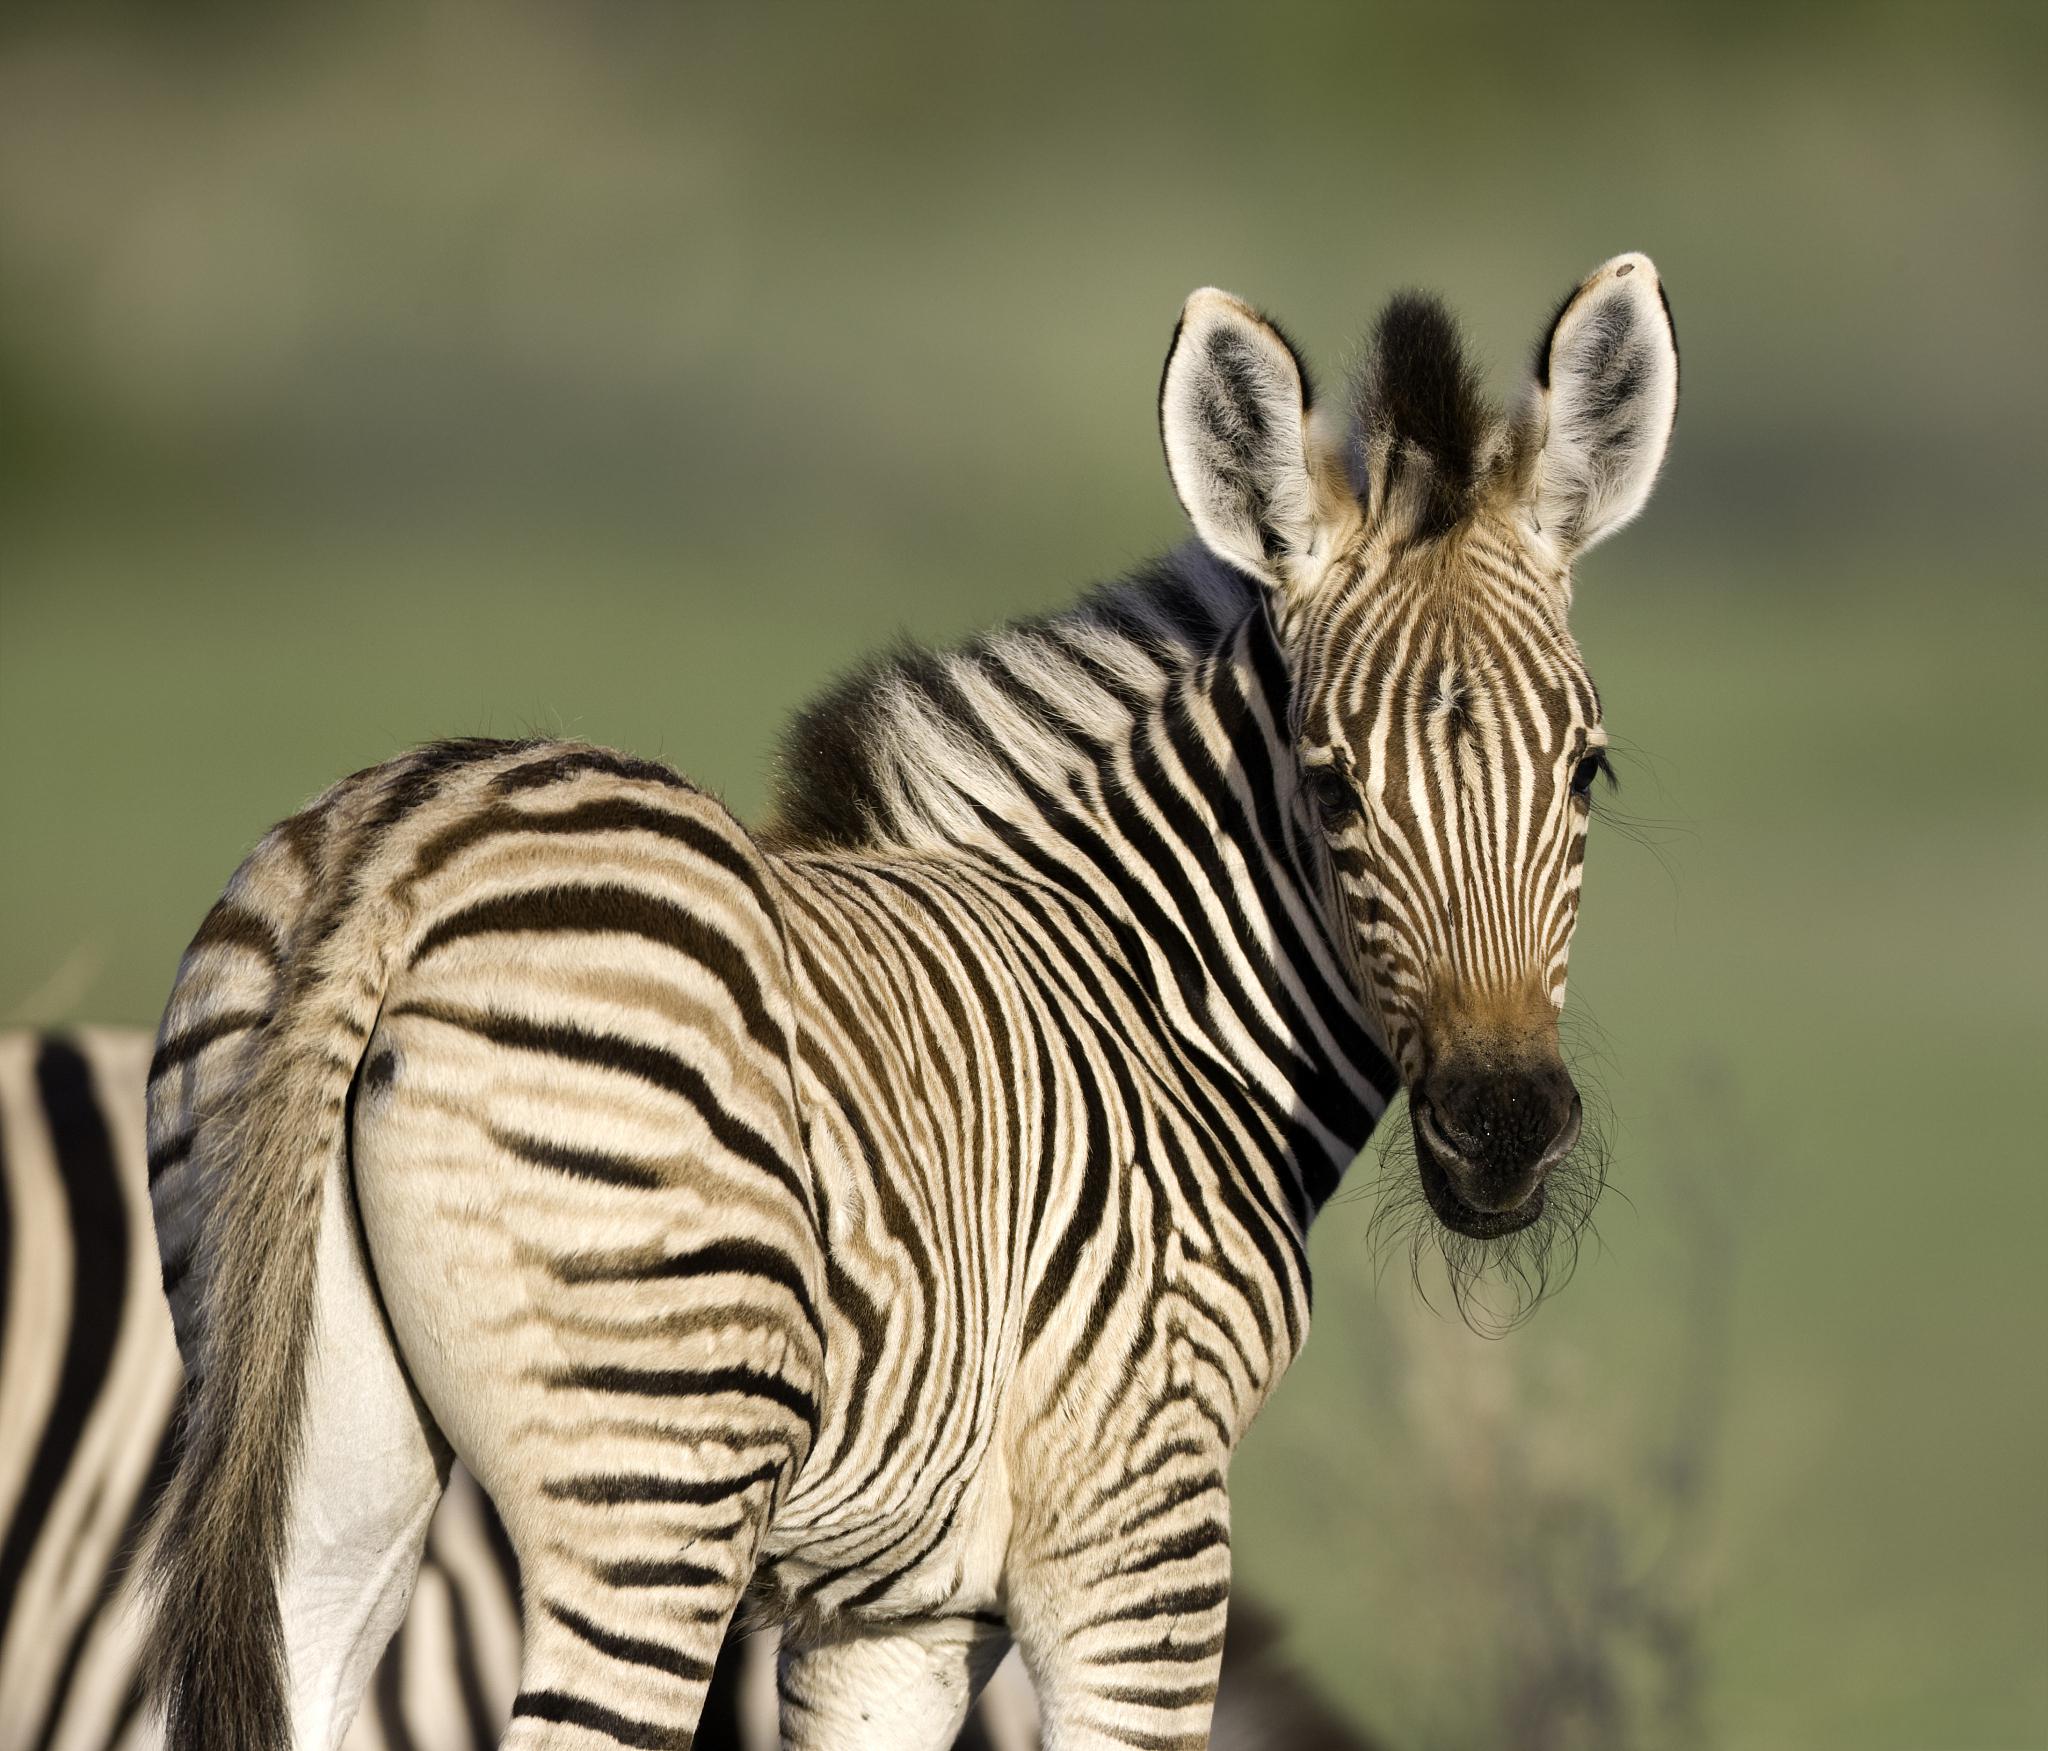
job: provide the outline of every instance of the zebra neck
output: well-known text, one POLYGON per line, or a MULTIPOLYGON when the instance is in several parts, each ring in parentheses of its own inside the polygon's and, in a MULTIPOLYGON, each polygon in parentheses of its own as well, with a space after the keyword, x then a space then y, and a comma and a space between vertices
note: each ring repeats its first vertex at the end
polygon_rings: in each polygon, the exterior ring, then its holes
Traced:
POLYGON ((1289 722, 1289 669, 1268 615, 1254 609, 1208 659, 1173 677, 1147 721, 1137 726, 1125 772, 1134 803, 1160 825, 1146 857, 1171 901, 1172 925, 1193 958, 1215 1038, 1268 1107, 1274 1169, 1296 1186, 1304 1222, 1321 1208, 1369 1137, 1400 1081, 1357 997, 1333 934, 1333 921, 1315 855, 1293 810, 1297 756, 1289 722))
MULTIPOLYGON (((1303 1230, 1359 1152, 1397 1083, 1335 951, 1313 856, 1295 819, 1287 667, 1267 617, 1243 581, 1184 575, 1173 564, 1050 620, 997 633, 958 653, 906 653, 835 696, 832 743, 813 737, 813 752, 837 759, 840 795, 796 797, 840 844, 806 844, 786 830, 767 839, 805 878, 817 924, 840 937, 889 928, 906 972, 931 952, 951 965, 975 958, 1106 1007, 1109 1034, 1141 1049, 1149 1077, 1185 1081, 1164 1095, 1203 1115, 1199 1128, 1303 1230), (946 940, 952 917, 983 938, 972 952, 946 940)), ((907 980, 900 1002, 915 1007, 934 986, 930 967, 907 980)), ((822 967, 820 990, 841 983, 822 967)))

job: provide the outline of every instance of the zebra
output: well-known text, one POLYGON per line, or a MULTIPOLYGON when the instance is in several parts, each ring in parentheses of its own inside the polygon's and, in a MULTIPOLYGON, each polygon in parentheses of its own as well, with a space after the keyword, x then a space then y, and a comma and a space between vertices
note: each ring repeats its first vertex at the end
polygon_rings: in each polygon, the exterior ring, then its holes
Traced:
MULTIPOLYGON (((152 1751, 156 1725, 142 1709, 140 1625, 126 1557, 169 1476, 173 1406, 182 1371, 156 1275, 142 1137, 149 1034, 137 1029, 94 1027, 56 1035, 0 1031, 0 1285, 0 1397, 0 1751, 152 1751)), ((476 1483, 456 1466, 434 1516, 414 1597, 342 1742, 343 1751, 473 1751, 501 1734, 516 1690, 520 1640, 517 1565, 502 1527, 476 1483)), ((1280 1655, 1278 1627, 1262 1612, 1234 1625, 1219 1702, 1217 1743, 1250 1748, 1283 1743, 1313 1751, 1366 1751, 1366 1747, 1280 1655)), ((773 1633, 727 1637, 696 1738, 699 1751, 772 1751, 777 1741, 773 1633)), ((1014 1659, 983 1694, 955 1751, 1035 1751, 1036 1705, 1014 1659)))
MULTIPOLYGON (((0 1033, 0 1371, 0 1751, 150 1751, 160 1738, 142 1703, 140 1615, 126 1560, 171 1474, 173 1412, 183 1373, 158 1281, 144 1156, 144 1085, 153 1042, 141 1029, 93 1027, 62 1034, 0 1033)), ((511 1548, 473 1481, 457 1472, 434 1519, 415 1600, 345 1741, 347 1751, 467 1751, 498 1736, 515 1690, 520 1628, 511 1548)))
POLYGON ((1225 1633, 1231 1452, 1307 1335, 1307 1228, 1397 1092, 1407 1091, 1419 1201, 1462 1271, 1525 1267, 1583 1222, 1600 1178, 1557 1038, 1594 781, 1608 768, 1599 701, 1567 624, 1573 559, 1643 508, 1675 424, 1679 364, 1668 302, 1647 256, 1604 263, 1558 306, 1511 413, 1489 405, 1441 301, 1403 294, 1383 310, 1348 420, 1318 401, 1297 349, 1247 303, 1205 288, 1183 306, 1158 396, 1165 459, 1194 541, 1069 609, 935 653, 911 647, 856 670, 793 721, 772 816, 755 830, 662 763, 575 743, 448 740, 348 777, 261 839, 198 930, 178 973, 150 1069, 147 1139, 165 1286, 191 1381, 185 1441, 153 1538, 149 1659, 175 1751, 332 1745, 400 1616, 451 1451, 502 1514, 523 1573, 525 1641, 508 1747, 690 1746, 718 1646, 737 1612, 779 1623, 781 1731, 791 1747, 943 1746, 1010 1645, 1020 1648, 1060 1750, 1206 1743, 1225 1633))

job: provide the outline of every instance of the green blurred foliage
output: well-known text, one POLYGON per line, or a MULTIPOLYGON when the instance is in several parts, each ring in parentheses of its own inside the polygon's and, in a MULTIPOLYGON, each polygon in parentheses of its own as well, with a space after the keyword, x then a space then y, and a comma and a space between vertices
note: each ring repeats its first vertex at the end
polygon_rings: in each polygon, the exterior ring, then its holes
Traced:
POLYGON ((1214 281, 1274 307, 1335 380, 1382 298, 1416 282, 1452 296, 1506 393, 1552 300, 1591 264, 1626 247, 1658 258, 1685 347, 1685 403, 1666 483, 1645 521, 1582 566, 1576 620, 1625 750, 1621 819, 1597 829, 1572 1002, 1613 1115, 1616 1185, 1579 1278, 1527 1328, 1491 1347, 1417 1311, 1402 1261, 1374 1276, 1369 1161, 1317 1231, 1318 1337, 1248 1444, 1237 1477, 1240 1572, 1285 1599, 1302 1659, 1393 1746, 2014 1747, 2048 1742, 2048 1301, 2034 1248, 2048 1212, 2036 1094, 2048 1052, 2048 820, 2040 762, 2048 131, 2041 12, 2028 6, 743 8, 481 4, 408 8, 17 6, 0 29, 0 1007, 9 1021, 150 1020, 187 934, 255 835, 333 776, 440 733, 559 731, 665 756, 758 808, 778 723, 837 666, 903 630, 929 638, 1053 602, 1182 536, 1152 432, 1156 370, 1181 296, 1214 281))

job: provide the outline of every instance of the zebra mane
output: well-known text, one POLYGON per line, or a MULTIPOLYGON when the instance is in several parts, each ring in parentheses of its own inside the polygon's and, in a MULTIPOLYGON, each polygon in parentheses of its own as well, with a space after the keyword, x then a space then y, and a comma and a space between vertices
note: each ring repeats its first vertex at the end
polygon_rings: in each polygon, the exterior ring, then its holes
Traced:
POLYGON ((1029 812, 1034 788, 1064 793, 1071 778, 1100 767, 1100 748, 1128 735, 1141 714, 1224 645, 1259 602, 1257 586, 1193 542, 1052 614, 1007 623, 941 652, 906 641, 842 676, 794 717, 782 740, 773 817, 761 837, 776 850, 938 849, 987 836, 989 817, 1016 819, 1029 812))
MULTIPOLYGON (((907 641, 846 673, 796 714, 782 738, 773 814, 761 837, 779 850, 939 849, 986 836, 989 819, 1028 816, 1033 788, 1061 793, 1081 768, 1099 768, 1101 746, 1129 733, 1134 717, 1223 644, 1258 603, 1258 585, 1200 545, 1191 543, 1051 615, 1011 622, 940 652, 907 641)), ((1414 481, 1417 534, 1441 534, 1470 510, 1488 442, 1498 423, 1446 306, 1431 296, 1404 292, 1385 306, 1353 395, 1353 480, 1362 497, 1414 481)))
POLYGON ((1488 440, 1499 420, 1466 353, 1458 325, 1441 299, 1410 291, 1393 297, 1378 317, 1368 358, 1353 391, 1353 484, 1363 499, 1372 491, 1374 471, 1381 473, 1380 494, 1388 497, 1404 474, 1416 483, 1415 532, 1419 535, 1442 534, 1470 510, 1488 440), (1404 470, 1404 461, 1421 464, 1404 470))

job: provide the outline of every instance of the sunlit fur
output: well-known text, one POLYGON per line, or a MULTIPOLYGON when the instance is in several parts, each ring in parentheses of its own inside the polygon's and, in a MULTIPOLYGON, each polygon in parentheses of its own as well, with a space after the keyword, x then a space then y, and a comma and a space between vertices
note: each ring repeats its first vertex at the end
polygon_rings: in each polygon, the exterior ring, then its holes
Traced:
POLYGON ((153 1660, 179 1751, 250 1751, 334 1736, 402 1604, 449 1445, 497 1500, 522 1561, 529 1615, 514 1746, 687 1743, 724 1628, 745 1596, 783 1625, 783 1730, 799 1748, 942 1746, 1014 1637, 1061 1746, 1198 1747, 1210 1724, 1230 1581, 1228 1461, 1308 1331, 1307 1228, 1404 1084, 1416 1119, 1419 1187, 1443 1223, 1458 1294, 1488 1264, 1531 1286, 1597 1190, 1556 1041, 1599 708, 1564 626, 1570 556, 1641 502, 1667 436, 1677 365, 1653 268, 1622 256, 1584 283, 1553 326, 1547 374, 1506 422, 1481 400, 1441 306, 1411 298, 1390 306, 1351 424, 1315 408, 1289 343, 1237 298, 1207 289, 1187 301, 1160 386, 1161 437, 1199 541, 1063 612, 936 653, 903 649, 831 689, 792 729, 774 819, 753 830, 664 766, 584 746, 443 742, 347 779, 261 842, 187 952, 152 1068, 149 1119, 156 1215, 193 1392, 187 1445, 159 1527, 153 1660))
POLYGON ((1441 1242, 1458 1299, 1490 1270, 1506 1285, 1509 1318, 1533 1305, 1551 1248, 1573 1242, 1604 1182, 1597 1143, 1563 1069, 1557 1039, 1591 809, 1586 774, 1607 769, 1599 700, 1567 625, 1573 557, 1639 512, 1662 460, 1676 406, 1677 360, 1668 304, 1645 257, 1616 257, 1560 304, 1512 420, 1488 405, 1441 304, 1407 295, 1382 316, 1341 445, 1312 403, 1307 373, 1280 331, 1221 294, 1197 295, 1192 362, 1162 397, 1176 482, 1208 539, 1271 584, 1270 604, 1295 682, 1289 720, 1302 767, 1304 814, 1321 829, 1327 899, 1359 990, 1413 1100, 1412 1176, 1391 1183, 1388 1225, 1419 1187, 1433 1187, 1414 1234, 1441 1242), (1435 1145, 1442 1114, 1421 1099, 1440 1074, 1457 1084, 1545 1085, 1556 1100, 1557 1141, 1528 1174, 1520 1206, 1464 1210, 1435 1145), (1286 483, 1264 479, 1281 433, 1303 449, 1286 483), (1341 461, 1350 496, 1329 488, 1341 461))
MULTIPOLYGON (((78 1751, 144 1751, 137 1609, 129 1563, 134 1538, 166 1481, 179 1362, 149 1240, 142 1106, 152 1042, 142 1030, 95 1028, 47 1036, 0 1029, 0 1202, 13 1218, 0 1236, 0 1262, 17 1288, 0 1309, 0 1348, 9 1358, 0 1400, 0 1544, 25 1556, 0 1595, 0 1743, 78 1751)), ((473 1751, 501 1734, 512 1708, 520 1655, 519 1577, 504 1530, 474 1481, 457 1471, 433 1519, 418 1591, 340 1751, 473 1751)), ((1318 1691, 1288 1664, 1271 1611, 1235 1598, 1219 1693, 1215 1744, 1320 1751, 1364 1751, 1364 1740, 1338 1723, 1318 1691)), ((733 1632, 722 1650, 691 1751, 770 1751, 780 1743, 775 1694, 776 1637, 733 1632)), ((958 1746, 1037 1751, 1037 1706, 1016 1661, 985 1692, 958 1746)))
POLYGON ((1383 529, 1364 541, 1350 577, 1332 587, 1296 632, 1301 678, 1297 726, 1305 764, 1341 763, 1359 785, 1366 806, 1353 823, 1329 834, 1333 880, 1341 909, 1356 922, 1363 987, 1406 1082, 1420 1077, 1431 1038, 1459 1025, 1505 1021, 1540 1028, 1564 1002, 1568 949, 1577 914, 1588 809, 1568 788, 1574 767, 1605 743, 1596 694, 1565 623, 1566 579, 1536 572, 1505 529, 1474 517, 1437 541, 1418 547, 1383 529))

